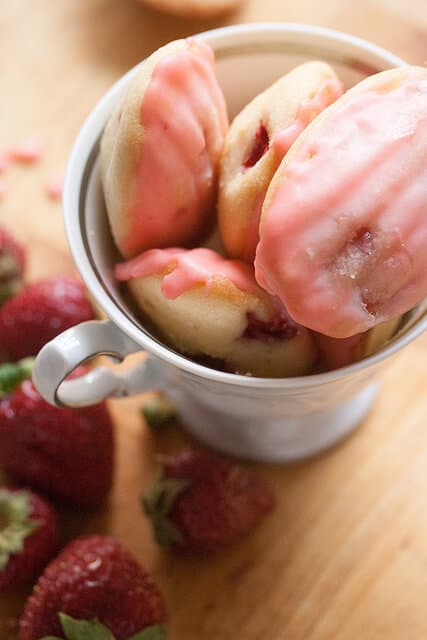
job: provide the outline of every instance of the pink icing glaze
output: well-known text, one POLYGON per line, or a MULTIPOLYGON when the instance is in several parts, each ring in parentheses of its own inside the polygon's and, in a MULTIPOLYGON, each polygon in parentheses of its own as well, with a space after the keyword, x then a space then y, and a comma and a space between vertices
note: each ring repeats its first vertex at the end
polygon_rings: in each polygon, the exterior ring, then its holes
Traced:
POLYGON ((162 284, 162 292, 165 298, 173 300, 195 286, 204 285, 208 294, 214 279, 225 278, 230 280, 239 290, 260 295, 260 290, 255 281, 252 267, 241 261, 226 259, 214 251, 204 248, 189 250, 177 248, 169 248, 167 249, 152 249, 129 261, 116 266, 115 275, 119 281, 126 281, 136 278, 143 278, 155 274, 163 275, 162 284))
POLYGON ((420 76, 420 71, 407 68, 405 80, 387 90, 354 90, 330 108, 327 117, 316 126, 316 122, 292 160, 279 169, 281 177, 263 214, 255 264, 257 281, 269 292, 279 297, 295 321, 332 337, 344 338, 366 330, 379 322, 398 316, 419 302, 427 293, 427 78, 420 76))
POLYGON ((336 78, 331 78, 322 85, 317 93, 310 99, 303 101, 298 108, 295 120, 292 124, 278 133, 273 140, 272 145, 281 161, 292 145, 300 134, 317 115, 334 102, 342 95, 343 91, 342 83, 336 78))
POLYGON ((143 98, 140 113, 140 119, 144 132, 131 207, 131 230, 121 244, 128 255, 153 247, 163 247, 175 244, 183 245, 194 242, 213 223, 217 165, 228 123, 225 101, 215 75, 213 53, 209 46, 197 40, 188 39, 188 49, 169 55, 157 64, 143 98))
POLYGON ((3 200, 6 193, 6 185, 4 180, 2 179, 4 178, 0 178, 0 201, 3 200))

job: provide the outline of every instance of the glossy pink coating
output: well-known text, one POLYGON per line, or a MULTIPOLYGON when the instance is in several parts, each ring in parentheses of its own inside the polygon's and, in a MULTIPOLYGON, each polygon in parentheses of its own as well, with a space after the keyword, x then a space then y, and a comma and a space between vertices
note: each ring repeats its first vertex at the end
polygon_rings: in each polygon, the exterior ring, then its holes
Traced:
POLYGON ((229 280, 241 291, 260 295, 261 291, 255 281, 253 270, 250 266, 242 261, 226 259, 214 251, 204 248, 189 250, 177 248, 170 248, 166 249, 152 249, 125 263, 116 265, 115 274, 119 281, 125 281, 135 278, 141 278, 156 274, 160 274, 164 276, 162 280, 162 292, 166 299, 174 299, 197 285, 205 285, 207 294, 214 280, 220 278, 229 280))
POLYGON ((122 243, 128 255, 145 248, 161 247, 192 242, 213 223, 216 188, 217 165, 224 137, 228 127, 228 120, 224 98, 215 75, 213 51, 207 44, 190 38, 187 50, 172 53, 157 64, 143 98, 140 113, 140 122, 144 129, 144 135, 134 188, 131 231, 122 243))
POLYGON ((266 199, 262 216, 255 265, 257 282, 270 293, 278 296, 296 322, 329 336, 343 338, 365 331, 377 324, 400 315, 418 303, 427 293, 427 70, 414 67, 385 72, 368 86, 350 91, 327 110, 305 132, 293 155, 282 163, 266 199))

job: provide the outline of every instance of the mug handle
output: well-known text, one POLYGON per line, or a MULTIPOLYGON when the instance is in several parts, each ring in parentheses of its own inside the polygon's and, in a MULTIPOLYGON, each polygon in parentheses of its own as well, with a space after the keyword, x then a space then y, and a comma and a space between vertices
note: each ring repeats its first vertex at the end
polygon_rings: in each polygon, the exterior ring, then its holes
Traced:
POLYGON ((110 397, 126 397, 156 388, 163 388, 164 380, 157 362, 148 356, 145 360, 126 372, 119 372, 104 366, 97 367, 84 376, 68 381, 63 381, 76 367, 99 355, 106 355, 120 362, 128 355, 141 350, 140 346, 108 320, 84 322, 65 331, 44 346, 36 357, 32 376, 35 386, 46 401, 56 406, 73 408, 87 406, 98 403, 110 397))

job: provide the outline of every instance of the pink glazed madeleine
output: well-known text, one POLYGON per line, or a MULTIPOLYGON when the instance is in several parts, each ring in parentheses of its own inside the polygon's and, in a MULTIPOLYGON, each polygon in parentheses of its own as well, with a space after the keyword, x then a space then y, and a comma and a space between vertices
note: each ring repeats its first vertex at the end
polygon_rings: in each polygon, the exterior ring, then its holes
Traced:
POLYGON ((380 323, 397 317, 418 303, 427 293, 427 69, 407 66, 382 72, 359 83, 317 117, 299 137, 282 162, 269 188, 263 208, 255 264, 257 281, 270 293, 279 297, 293 319, 306 327, 335 338, 346 338, 365 331, 380 323))
POLYGON ((300 65, 282 77, 251 101, 234 119, 226 136, 220 164, 220 176, 218 206, 218 218, 222 239, 229 255, 253 263, 259 236, 258 230, 263 202, 273 176, 284 156, 298 136, 316 115, 337 99, 343 92, 342 85, 332 68, 327 64, 317 60, 300 65))
POLYGON ((302 375, 310 373, 317 357, 317 349, 311 333, 294 323, 269 295, 258 286, 255 280, 252 267, 242 261, 226 259, 210 249, 201 248, 190 250, 171 248, 149 250, 138 257, 116 266, 116 275, 119 281, 126 281, 139 306, 156 326, 167 343, 185 354, 218 359, 222 367, 231 372, 267 377, 282 377, 302 375))
POLYGON ((112 115, 103 135, 100 154, 102 182, 111 229, 118 248, 125 257, 131 257, 147 249, 174 245, 191 246, 208 232, 214 223, 217 177, 219 157, 228 125, 228 120, 224 98, 215 75, 213 52, 207 44, 195 39, 174 41, 156 51, 141 65, 123 101, 112 115))

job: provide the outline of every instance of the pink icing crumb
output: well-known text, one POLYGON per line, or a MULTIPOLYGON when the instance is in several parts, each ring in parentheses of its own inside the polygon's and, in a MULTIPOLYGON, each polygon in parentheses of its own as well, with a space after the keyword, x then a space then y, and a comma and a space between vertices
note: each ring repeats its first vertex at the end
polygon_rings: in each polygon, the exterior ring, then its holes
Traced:
POLYGON ((253 269, 243 261, 226 259, 214 251, 203 248, 188 250, 177 248, 152 249, 129 261, 116 266, 115 272, 116 278, 120 281, 125 281, 135 278, 143 278, 155 274, 162 274, 162 292, 166 299, 174 299, 197 285, 205 285, 207 293, 216 277, 229 279, 240 291, 257 292, 261 291, 254 280, 253 269))
POLYGON ((6 152, 0 152, 0 174, 4 173, 9 164, 9 154, 6 152))
POLYGON ((46 183, 45 187, 46 193, 51 200, 57 201, 61 200, 62 196, 63 186, 63 178, 58 176, 52 176, 46 183))
POLYGON ((27 138, 20 143, 14 146, 9 149, 9 155, 10 159, 16 162, 24 164, 32 164, 36 163, 41 159, 44 150, 44 146, 40 140, 34 137, 35 138, 27 138))

